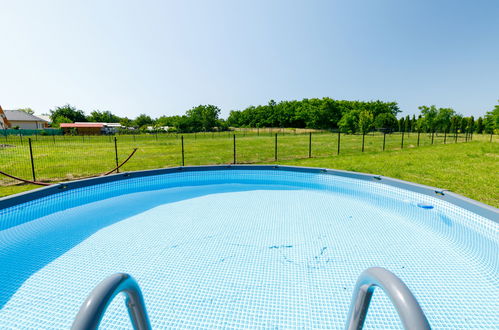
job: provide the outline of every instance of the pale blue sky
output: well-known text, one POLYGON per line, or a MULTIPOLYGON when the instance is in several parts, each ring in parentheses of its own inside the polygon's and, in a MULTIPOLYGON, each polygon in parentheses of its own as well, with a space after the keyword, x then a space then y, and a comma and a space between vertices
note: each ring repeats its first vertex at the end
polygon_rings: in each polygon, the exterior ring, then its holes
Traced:
POLYGON ((395 0, 333 1, 314 0, 302 1, 235 1, 109 1, 105 0, 17 1, 0 0, 0 104, 5 109, 31 107, 39 114, 67 102, 89 113, 94 109, 109 110, 118 115, 133 117, 143 112, 153 116, 181 114, 197 104, 214 104, 220 106, 224 117, 233 109, 275 101, 329 96, 336 99, 397 101, 405 114, 414 114, 420 104, 450 107, 463 114, 484 115, 499 100, 499 1, 395 0))

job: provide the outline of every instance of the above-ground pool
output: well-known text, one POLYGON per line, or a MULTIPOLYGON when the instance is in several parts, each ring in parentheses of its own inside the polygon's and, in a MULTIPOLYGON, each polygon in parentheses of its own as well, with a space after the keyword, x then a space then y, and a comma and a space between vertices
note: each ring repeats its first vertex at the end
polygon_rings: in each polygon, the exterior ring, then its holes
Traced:
MULTIPOLYGON (((383 177, 328 170, 269 166, 221 166, 183 168, 127 173, 58 185, 0 200, 0 328, 69 328, 82 303, 97 284, 110 275, 119 272, 131 274, 141 286, 152 328, 344 328, 355 282, 362 271, 373 266, 384 267, 398 276, 411 289, 433 328, 493 328, 499 326, 499 227, 497 210, 448 192, 383 177)), ((389 299, 381 290, 376 290, 365 323, 366 328, 401 328, 401 322, 389 299)), ((121 294, 112 302, 101 323, 104 328, 130 327, 130 321, 121 294)))

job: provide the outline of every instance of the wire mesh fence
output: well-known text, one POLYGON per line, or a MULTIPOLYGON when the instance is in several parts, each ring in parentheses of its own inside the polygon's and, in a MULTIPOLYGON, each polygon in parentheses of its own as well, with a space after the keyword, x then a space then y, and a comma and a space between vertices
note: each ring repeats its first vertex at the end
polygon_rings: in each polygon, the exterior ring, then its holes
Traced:
MULTIPOLYGON (((351 155, 363 152, 379 152, 421 147, 436 144, 462 143, 474 140, 493 142, 496 136, 476 134, 399 132, 387 134, 379 132, 371 132, 367 134, 346 134, 328 131, 259 128, 261 129, 244 129, 226 132, 210 132, 183 134, 174 133, 107 136, 73 136, 63 135, 39 136, 8 135, 1 137, 0 148, 0 171, 25 180, 38 181, 51 183, 99 175, 114 169, 126 159, 137 149, 133 157, 120 168, 114 171, 131 171, 187 165, 273 163, 286 160, 303 158, 351 155)), ((0 187, 21 183, 20 181, 0 175, 0 187)))

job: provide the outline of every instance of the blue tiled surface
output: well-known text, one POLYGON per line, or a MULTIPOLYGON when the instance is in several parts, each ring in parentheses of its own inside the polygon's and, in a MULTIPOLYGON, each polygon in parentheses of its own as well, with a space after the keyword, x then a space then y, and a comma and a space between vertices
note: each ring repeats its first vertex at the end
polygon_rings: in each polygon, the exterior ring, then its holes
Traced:
MULTIPOLYGON (((386 267, 400 277, 414 293, 434 328, 493 328, 499 326, 499 224, 434 198, 380 184, 321 174, 255 170, 249 171, 214 171, 181 173, 134 179, 77 189, 0 211, 0 328, 68 328, 83 301, 94 286, 114 272, 127 272, 136 278, 143 290, 153 328, 343 328, 352 292, 358 274, 370 266, 386 267), (433 205, 432 209, 418 208, 418 203, 433 205)), ((387 297, 376 291, 366 323, 367 328, 400 328, 401 324, 387 297)), ((104 328, 128 328, 130 324, 121 296, 111 304, 102 324, 104 328)))

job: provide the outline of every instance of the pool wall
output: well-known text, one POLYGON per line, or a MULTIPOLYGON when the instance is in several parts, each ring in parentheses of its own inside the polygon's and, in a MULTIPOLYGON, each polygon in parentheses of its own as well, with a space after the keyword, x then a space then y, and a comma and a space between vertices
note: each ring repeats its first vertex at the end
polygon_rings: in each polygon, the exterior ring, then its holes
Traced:
POLYGON ((488 219, 493 221, 499 223, 499 209, 452 192, 446 189, 438 188, 378 175, 348 171, 320 168, 272 165, 212 165, 208 166, 191 166, 129 172, 126 172, 93 178, 65 182, 46 187, 9 196, 0 198, 0 210, 48 196, 74 189, 133 178, 151 176, 171 173, 199 171, 230 170, 273 170, 315 173, 322 173, 362 180, 367 181, 376 182, 390 186, 403 189, 433 197, 450 203, 488 219))

